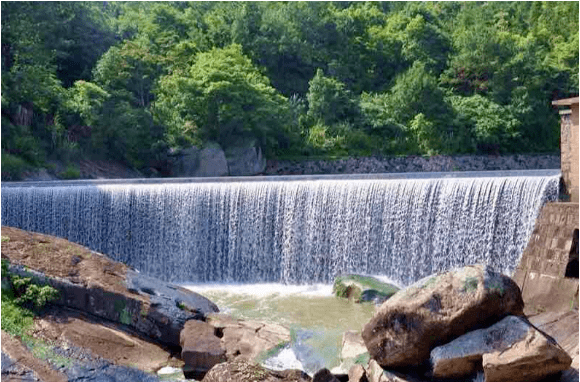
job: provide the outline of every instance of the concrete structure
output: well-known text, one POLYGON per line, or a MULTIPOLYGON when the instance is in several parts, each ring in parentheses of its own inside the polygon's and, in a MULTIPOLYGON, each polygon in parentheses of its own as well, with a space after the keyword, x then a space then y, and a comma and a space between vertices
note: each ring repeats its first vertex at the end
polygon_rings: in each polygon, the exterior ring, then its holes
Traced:
POLYGON ((561 167, 563 182, 565 189, 565 193, 569 197, 569 201, 579 203, 579 97, 576 97, 554 101, 552 104, 556 106, 568 107, 560 111, 561 121, 561 167))
POLYGON ((561 167, 563 192, 566 202, 548 203, 542 209, 527 247, 514 274, 514 279, 521 288, 524 301, 526 314, 534 314, 546 311, 563 311, 578 308, 579 287, 578 276, 578 268, 579 248, 578 244, 579 228, 579 137, 578 133, 579 117, 579 97, 554 101, 552 105, 569 107, 560 111, 561 121, 561 167))
POLYGON ((542 209, 527 247, 514 274, 514 279, 521 289, 525 305, 525 314, 536 314, 547 310, 552 311, 560 311, 578 308, 578 293, 579 289, 578 276, 578 222, 579 207, 578 203, 548 203, 542 209))

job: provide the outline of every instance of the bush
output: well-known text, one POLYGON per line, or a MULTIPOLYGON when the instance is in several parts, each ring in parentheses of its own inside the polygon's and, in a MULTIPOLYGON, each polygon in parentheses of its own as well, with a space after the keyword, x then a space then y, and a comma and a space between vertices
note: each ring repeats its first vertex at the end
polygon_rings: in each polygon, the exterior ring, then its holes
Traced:
POLYGON ((66 169, 66 170, 60 173, 59 176, 63 179, 76 179, 80 178, 80 170, 75 165, 71 164, 69 164, 66 169))
POLYGON ((20 180, 23 172, 27 170, 31 167, 26 161, 19 157, 7 153, 2 150, 1 157, 1 179, 9 181, 20 180))
POLYGON ((58 298, 58 291, 50 285, 40 285, 36 280, 31 277, 22 277, 11 273, 8 268, 8 261, 2 259, 2 297, 5 297, 25 309, 32 310, 38 310, 42 308, 49 302, 58 298))

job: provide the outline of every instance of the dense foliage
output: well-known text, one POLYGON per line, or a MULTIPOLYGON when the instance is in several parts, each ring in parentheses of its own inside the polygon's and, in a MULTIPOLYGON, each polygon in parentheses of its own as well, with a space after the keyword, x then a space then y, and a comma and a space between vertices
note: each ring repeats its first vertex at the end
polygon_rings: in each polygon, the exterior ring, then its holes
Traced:
POLYGON ((271 157, 371 155, 540 152, 557 150, 559 134, 558 116, 550 101, 578 95, 578 2, 382 2, 2 2, 2 177, 15 177, 22 168, 43 165, 47 159, 113 158, 139 169, 158 167, 170 149, 217 142, 225 149, 247 142, 255 142, 271 157))

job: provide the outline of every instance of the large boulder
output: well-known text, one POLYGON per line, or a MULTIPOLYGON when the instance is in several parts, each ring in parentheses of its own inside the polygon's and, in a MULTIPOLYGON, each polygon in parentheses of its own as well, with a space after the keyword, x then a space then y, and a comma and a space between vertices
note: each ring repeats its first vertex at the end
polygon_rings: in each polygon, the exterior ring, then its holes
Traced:
POLYGON ((264 323, 256 321, 251 321, 237 320, 225 315, 208 315, 207 322, 213 326, 221 338, 222 345, 226 350, 226 355, 228 360, 239 358, 245 359, 249 361, 254 361, 270 352, 287 344, 290 340, 290 330, 280 325, 264 323))
POLYGON ((539 331, 524 318, 512 316, 508 316, 497 323, 485 329, 481 329, 470 332, 445 345, 433 349, 431 353, 431 362, 433 366, 433 376, 439 378, 457 378, 469 376, 482 368, 483 359, 487 359, 487 365, 484 369, 486 382, 497 381, 535 381, 540 380, 553 373, 566 369, 570 366, 571 359, 565 351, 551 338, 539 331))
POLYGON ((242 176, 255 175, 264 173, 266 166, 266 159, 262 154, 260 147, 257 147, 253 142, 245 147, 233 147, 226 150, 227 163, 230 176, 242 176))
POLYGON ((195 147, 191 147, 183 150, 173 156, 177 157, 173 166, 173 176, 180 177, 219 177, 228 175, 228 164, 224 152, 218 144, 211 144, 201 150, 195 147))
POLYGON ((188 373, 199 381, 216 364, 226 361, 225 350, 221 345, 221 341, 214 333, 214 327, 204 322, 195 320, 191 320, 186 322, 180 336, 180 344, 182 348, 181 355, 188 373))
POLYGON ((350 275, 340 276, 335 279, 333 286, 333 293, 338 297, 346 298, 355 302, 369 302, 371 301, 377 304, 381 304, 397 292, 400 289, 392 284, 384 283, 374 277, 358 275, 350 275))
POLYGON ((429 359, 430 352, 434 347, 448 342, 469 331, 489 326, 508 315, 523 315, 523 302, 519 288, 510 278, 493 271, 486 266, 474 265, 427 277, 398 292, 381 306, 370 321, 364 326, 362 335, 370 355, 383 367, 400 367, 420 365, 429 359))
POLYGON ((218 364, 211 369, 203 378, 202 382, 310 382, 311 378, 305 373, 299 370, 287 370, 279 371, 269 370, 243 359, 237 359, 235 360, 218 364))

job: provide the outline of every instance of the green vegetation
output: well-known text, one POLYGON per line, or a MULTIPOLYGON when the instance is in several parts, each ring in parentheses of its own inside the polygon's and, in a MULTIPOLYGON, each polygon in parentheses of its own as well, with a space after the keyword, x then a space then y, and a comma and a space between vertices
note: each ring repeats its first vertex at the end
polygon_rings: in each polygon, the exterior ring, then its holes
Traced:
MULTIPOLYGON (((219 143, 223 150, 255 141, 269 158, 338 158, 348 156, 379 155, 548 152, 558 150, 559 134, 558 115, 551 100, 578 95, 578 2, 262 2, 2 2, 2 179, 15 181, 26 169, 43 166, 51 159, 69 160, 111 158, 141 170, 155 169, 163 174, 170 149, 219 143)), ((70 169, 61 175, 71 177, 77 173, 70 169)))
POLYGON ((69 164, 66 169, 66 170, 61 173, 60 176, 63 179, 78 179, 80 176, 80 170, 75 165, 71 164, 69 164))
POLYGON ((1 326, 4 331, 12 335, 24 338, 28 336, 33 327, 33 316, 48 303, 58 297, 58 291, 48 285, 40 285, 30 277, 23 277, 12 274, 9 270, 8 265, 8 261, 3 259, 1 263, 2 267, 1 320, 1 326))

